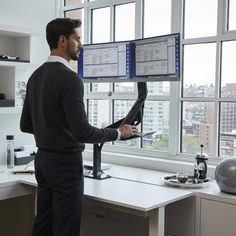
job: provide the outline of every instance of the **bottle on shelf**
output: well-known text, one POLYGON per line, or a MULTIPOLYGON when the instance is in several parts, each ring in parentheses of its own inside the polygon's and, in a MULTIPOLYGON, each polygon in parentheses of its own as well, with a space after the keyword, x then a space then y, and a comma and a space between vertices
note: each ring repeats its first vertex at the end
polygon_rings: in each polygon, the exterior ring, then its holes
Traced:
POLYGON ((14 135, 7 135, 6 138, 6 151, 7 167, 9 168, 13 168, 14 166, 14 135))

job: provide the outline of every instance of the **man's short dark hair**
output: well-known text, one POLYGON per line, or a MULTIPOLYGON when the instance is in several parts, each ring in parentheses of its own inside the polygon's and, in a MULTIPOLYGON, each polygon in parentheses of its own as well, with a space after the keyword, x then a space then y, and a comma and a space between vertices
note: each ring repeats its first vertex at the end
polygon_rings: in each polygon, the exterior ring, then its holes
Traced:
POLYGON ((51 51, 52 50, 58 48, 58 41, 60 36, 62 35, 66 37, 67 38, 76 31, 73 30, 81 26, 81 20, 77 19, 63 18, 56 18, 48 23, 46 29, 46 38, 49 45, 51 51))

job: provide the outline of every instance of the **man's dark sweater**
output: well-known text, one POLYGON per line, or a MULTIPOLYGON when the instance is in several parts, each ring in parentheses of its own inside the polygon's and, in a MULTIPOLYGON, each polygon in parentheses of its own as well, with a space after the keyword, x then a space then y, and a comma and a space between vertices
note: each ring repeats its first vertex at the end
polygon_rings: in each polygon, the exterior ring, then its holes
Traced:
POLYGON ((34 134, 37 147, 44 150, 60 152, 75 151, 84 151, 84 143, 99 143, 117 140, 118 133, 116 129, 104 128, 106 129, 99 129, 90 125, 87 118, 83 101, 84 89, 83 83, 76 73, 69 69, 63 64, 59 62, 46 62, 33 73, 29 79, 27 86, 26 96, 20 122, 21 131, 34 134))

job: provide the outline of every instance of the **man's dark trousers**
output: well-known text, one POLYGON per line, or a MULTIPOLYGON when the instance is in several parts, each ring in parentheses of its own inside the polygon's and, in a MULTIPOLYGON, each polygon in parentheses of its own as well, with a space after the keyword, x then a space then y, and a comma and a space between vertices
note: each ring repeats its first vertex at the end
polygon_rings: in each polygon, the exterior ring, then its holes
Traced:
POLYGON ((38 183, 37 196, 37 212, 34 223, 32 236, 79 236, 82 206, 84 184, 83 177, 82 156, 81 152, 74 151, 62 153, 53 152, 42 150, 38 150, 35 159, 35 175, 38 183))

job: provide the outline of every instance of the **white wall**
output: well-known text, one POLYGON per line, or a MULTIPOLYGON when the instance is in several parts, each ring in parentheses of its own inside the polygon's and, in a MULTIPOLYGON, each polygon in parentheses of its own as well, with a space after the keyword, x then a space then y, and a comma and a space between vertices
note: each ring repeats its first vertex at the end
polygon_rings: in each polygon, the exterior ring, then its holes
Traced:
MULTIPOLYGON (((0 25, 8 25, 17 27, 30 28, 34 29, 42 33, 38 36, 32 38, 31 43, 31 60, 33 63, 40 64, 46 60, 49 53, 49 49, 45 37, 45 28, 47 23, 51 20, 56 17, 56 0, 0 0, 0 25)), ((5 137, 7 134, 11 134, 15 135, 15 142, 16 146, 20 146, 24 144, 34 144, 34 140, 32 135, 22 133, 19 128, 19 124, 20 114, 0 114, 0 164, 3 163, 4 158, 5 154, 5 137)), ((0 50, 1 53, 1 47, 0 50)))
POLYGON ((44 31, 47 22, 54 18, 55 14, 55 0, 22 0, 18 1, 14 0, 0 0, 0 24, 11 25, 25 27, 41 29, 44 31))

